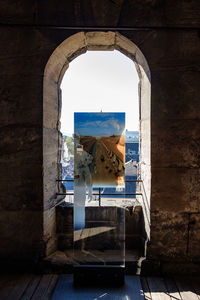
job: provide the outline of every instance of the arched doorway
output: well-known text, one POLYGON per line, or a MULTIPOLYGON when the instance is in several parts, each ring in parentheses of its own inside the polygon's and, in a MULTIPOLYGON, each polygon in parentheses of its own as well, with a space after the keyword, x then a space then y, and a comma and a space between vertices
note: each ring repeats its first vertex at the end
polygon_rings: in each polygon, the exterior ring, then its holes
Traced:
POLYGON ((135 44, 117 32, 87 32, 89 33, 80 32, 68 38, 56 48, 49 59, 44 72, 43 107, 43 164, 44 208, 44 234, 49 240, 46 251, 47 255, 56 249, 56 232, 55 207, 61 199, 57 195, 62 189, 61 184, 55 180, 60 179, 61 168, 60 161, 61 149, 60 116, 62 103, 60 85, 64 74, 72 60, 86 51, 99 50, 104 50, 111 51, 115 49, 121 52, 130 58, 135 63, 140 81, 139 95, 140 109, 140 160, 139 173, 141 181, 141 190, 145 191, 145 198, 143 198, 142 203, 147 221, 147 226, 146 230, 149 235, 150 203, 151 174, 150 153, 150 93, 151 89, 150 80, 150 72, 147 61, 142 53, 135 44))

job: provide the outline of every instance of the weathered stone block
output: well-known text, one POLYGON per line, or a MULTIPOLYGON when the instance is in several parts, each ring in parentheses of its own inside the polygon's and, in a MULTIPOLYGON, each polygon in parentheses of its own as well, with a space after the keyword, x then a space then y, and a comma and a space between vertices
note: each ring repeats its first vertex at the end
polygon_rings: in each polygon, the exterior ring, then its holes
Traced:
MULTIPOLYGON (((76 58, 77 56, 82 54, 86 52, 87 50, 86 40, 85 33, 83 32, 79 32, 76 34, 71 36, 67 39, 64 40, 55 50, 61 52, 67 61, 69 62, 76 58)), ((66 63, 61 60, 60 59, 58 60, 63 62, 62 65, 63 65, 66 63)))
MULTIPOLYGON (((67 1, 60 1, 58 6, 55 2, 54 0, 44 0, 38 2, 38 21, 40 24, 65 25, 72 24, 77 25, 76 20, 77 20, 76 7, 75 3, 73 2, 67 1)), ((76 5, 79 6, 79 4, 76 5)))
POLYGON ((52 81, 55 83, 57 83, 62 80, 60 80, 61 73, 63 73, 63 66, 65 66, 65 70, 68 68, 69 64, 66 57, 62 51, 60 49, 56 48, 53 52, 53 54, 49 59, 46 65, 44 72, 44 79, 46 82, 44 81, 44 86, 47 90, 45 94, 46 95, 48 95, 48 88, 51 84, 52 86, 52 81))
POLYGON ((189 219, 187 213, 177 213, 176 211, 172 212, 167 212, 163 210, 159 209, 156 211, 151 211, 151 238, 150 243, 147 250, 147 259, 164 260, 177 260, 181 261, 187 257, 187 250, 188 228, 188 223, 189 219))
POLYGON ((196 213, 192 214, 191 214, 189 218, 188 231, 189 238, 188 245, 188 257, 190 258, 199 260, 200 246, 200 215, 199 213, 195 214, 196 213))
POLYGON ((1 146, 0 147, 0 168, 2 172, 0 188, 0 205, 1 209, 15 210, 19 209, 28 210, 39 210, 42 206, 42 170, 41 163, 42 163, 41 130, 36 127, 24 125, 15 125, 3 127, 0 133, 1 146))
POLYGON ((110 1, 106 1, 104 0, 100 2, 95 0, 91 2, 93 10, 93 18, 95 19, 97 26, 115 26, 118 24, 121 11, 123 4, 123 0, 118 0, 115 2, 110 1))
MULTIPOLYGON (((28 58, 29 56, 30 60, 27 66, 24 66, 24 69, 28 71, 28 65, 33 70, 29 70, 30 74, 35 69, 40 68, 44 69, 49 57, 53 51, 55 47, 55 41, 53 41, 49 38, 47 38, 45 32, 41 29, 39 30, 33 27, 25 26, 20 27, 16 26, 6 26, 1 28, 1 46, 0 57, 6 59, 10 59, 8 58, 15 59, 17 56, 21 60, 22 57, 28 58), (36 60, 36 56, 38 56, 38 62, 36 62, 35 60, 35 65, 31 65, 32 59, 36 60), (42 65, 39 65, 38 63, 43 61, 42 65)), ((25 72, 22 69, 21 72, 25 72)), ((13 72, 15 71, 13 68, 13 72)))
POLYGON ((158 0, 154 1, 144 1, 146 2, 128 0, 123 4, 118 24, 121 26, 166 26, 176 26, 180 27, 185 25, 190 27, 191 26, 199 24, 198 13, 200 9, 199 4, 195 5, 198 2, 194 1, 193 3, 183 2, 176 2, 175 5, 173 1, 162 2, 158 0), (197 11, 191 9, 192 5, 196 7, 197 11), (129 17, 131 13, 132 18, 129 17))
POLYGON ((13 260, 11 259, 19 260, 23 261, 24 260, 36 261, 44 256, 44 244, 42 240, 43 231, 42 220, 42 211, 38 212, 34 211, 5 211, 0 211, 0 238, 3 242, 0 248, 0 255, 1 259, 5 259, 13 260))
POLYGON ((3 23, 10 24, 14 23, 15 24, 19 22, 20 23, 31 24, 34 22, 35 18, 36 8, 36 4, 34 0, 31 0, 28 2, 21 0, 12 0, 12 4, 6 1, 2 1, 0 5, 0 13, 1 11, 0 18, 0 22, 3 23))
POLYGON ((45 112, 43 120, 44 128, 49 129, 57 129, 58 127, 58 114, 60 102, 59 101, 59 90, 57 85, 53 86, 49 84, 44 88, 49 90, 48 91, 48 92, 44 94, 44 102, 45 112))
POLYGON ((0 196, 0 209, 12 211, 22 210, 25 211, 35 210, 33 211, 41 210, 43 205, 42 204, 43 199, 42 198, 42 193, 41 182, 36 178, 35 180, 28 178, 30 179, 24 179, 23 173, 21 171, 20 177, 15 179, 16 180, 10 181, 8 178, 8 181, 1 181, 0 196))
POLYGON ((134 52, 133 49, 133 42, 129 40, 128 44, 127 41, 127 39, 122 35, 118 33, 116 33, 115 42, 115 46, 117 50, 121 52, 125 55, 126 55, 131 59, 134 61, 135 59, 137 49, 138 49, 136 45, 134 45, 134 52))
POLYGON ((62 203, 56 207, 56 223, 57 233, 69 233, 73 234, 73 206, 68 206, 66 202, 64 202, 62 203))
POLYGON ((199 169, 179 168, 152 168, 152 180, 151 203, 151 207, 152 211, 160 209, 167 212, 182 212, 199 211, 199 193, 200 191, 198 183, 199 169), (193 183, 196 182, 196 185, 193 183))
MULTIPOLYGON (((43 218, 43 226, 44 224, 43 231, 43 238, 45 245, 45 253, 47 256, 56 251, 57 247, 56 227, 56 220, 55 207, 55 203, 53 203, 53 205, 46 208, 47 207, 44 207, 43 218)), ((46 203, 45 203, 46 205, 48 204, 46 203)))
POLYGON ((57 130, 55 129, 48 128, 44 128, 43 131, 44 144, 43 147, 44 158, 43 159, 45 166, 45 167, 53 163, 57 163, 58 161, 57 157, 58 153, 59 134, 57 130))
MULTIPOLYGON (((1 160, 3 155, 15 155, 20 152, 26 152, 27 150, 27 155, 29 155, 28 152, 29 151, 35 148, 38 150, 38 145, 42 150, 41 145, 42 137, 40 128, 29 125, 24 124, 22 125, 18 125, 14 124, 12 125, 3 127, 0 131, 0 135, 1 143, 0 147, 1 160)), ((41 157, 42 152, 40 153, 40 159, 41 157)), ((41 159, 40 161, 37 162, 41 162, 41 159)))
POLYGON ((41 24, 48 24, 64 26, 96 26, 127 27, 166 26, 172 27, 175 26, 198 27, 200 23, 199 18, 200 7, 198 2, 195 0, 188 2, 178 2, 174 3, 172 0, 165 2, 157 0, 155 1, 134 1, 128 0, 126 1, 118 0, 114 2, 104 0, 100 1, 94 0, 92 2, 88 1, 78 2, 71 2, 60 1, 59 5, 55 5, 55 1, 52 0, 48 1, 46 0, 38 3, 38 22, 41 24))
POLYGON ((144 120, 140 121, 140 138, 141 142, 140 149, 140 162, 150 166, 151 162, 151 137, 150 126, 150 122, 147 118, 147 120, 144 120))
POLYGON ((114 50, 115 46, 115 33, 113 32, 88 32, 86 33, 86 37, 87 49, 90 50, 114 50))
MULTIPOLYGON (((157 70, 152 72, 152 118, 155 122, 155 120, 162 120, 166 119, 171 120, 199 119, 200 115, 200 107, 199 100, 198 96, 200 91, 198 69, 197 71, 193 61, 191 65, 185 67, 185 71, 183 68, 179 70, 178 68, 174 66, 175 70, 164 70, 162 66, 161 71, 157 70)), ((185 62, 180 61, 180 65, 185 62)))
POLYGON ((160 120, 152 121, 152 144, 151 142, 152 149, 151 153, 152 165, 155 167, 180 167, 195 168, 200 165, 200 155, 199 151, 200 143, 200 120, 189 120, 160 120))
POLYGON ((23 124, 22 127, 30 127, 30 124, 37 126, 40 126, 42 121, 42 111, 41 113, 42 105, 42 86, 43 78, 39 76, 31 75, 28 76, 23 74, 24 75, 17 76, 18 80, 16 80, 16 75, 5 75, 0 78, 1 81, 0 94, 1 99, 0 104, 1 115, 0 126, 3 126, 23 124))

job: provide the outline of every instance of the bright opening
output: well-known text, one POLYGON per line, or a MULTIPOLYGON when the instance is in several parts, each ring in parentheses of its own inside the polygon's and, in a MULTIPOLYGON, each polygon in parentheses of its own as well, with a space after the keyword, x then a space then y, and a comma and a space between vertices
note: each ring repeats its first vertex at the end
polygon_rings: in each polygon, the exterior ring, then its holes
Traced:
MULTIPOLYGON (((129 179, 137 179, 137 164, 139 160, 139 113, 138 86, 139 78, 133 61, 116 50, 114 51, 89 51, 84 54, 79 56, 71 62, 68 69, 65 74, 61 84, 62 96, 61 131, 63 135, 62 168, 62 179, 69 180, 73 180, 73 167, 74 169, 73 152, 74 112, 125 112, 126 116, 126 174, 129 179)), ((68 192, 73 190, 73 181, 63 182, 68 192)), ((129 194, 135 191, 135 184, 127 184, 126 190, 129 194)), ((73 203, 73 197, 67 196, 66 200, 73 203)))
POLYGON ((138 131, 139 117, 138 90, 138 86, 139 78, 134 63, 127 57, 116 50, 114 51, 91 51, 79 56, 71 62, 67 71, 66 72, 61 84, 62 94, 61 132, 63 133, 72 134, 74 130, 74 112, 126 112, 126 129, 130 131, 138 131))

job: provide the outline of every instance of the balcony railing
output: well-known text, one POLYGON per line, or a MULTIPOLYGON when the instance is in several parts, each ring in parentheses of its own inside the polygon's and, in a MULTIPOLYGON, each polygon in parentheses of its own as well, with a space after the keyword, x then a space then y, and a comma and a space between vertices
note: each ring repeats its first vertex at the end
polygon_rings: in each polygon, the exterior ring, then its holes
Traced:
MULTIPOLYGON (((136 200, 133 205, 133 210, 139 201, 139 203, 143 208, 144 224, 145 228, 146 236, 144 247, 144 257, 146 256, 147 246, 148 243, 150 239, 150 206, 145 188, 144 182, 143 181, 138 179, 139 180, 125 180, 125 183, 129 182, 138 183, 137 190, 141 192, 131 193, 124 193, 120 195, 123 196, 137 196, 136 200)), ((98 206, 102 206, 102 196, 118 196, 119 199, 120 194, 114 193, 104 193, 102 194, 102 190, 99 187, 98 192, 94 191, 93 195, 99 197, 97 198, 98 202, 98 206)), ((64 195, 62 196, 72 195, 73 197, 74 193, 72 192, 67 192, 65 193, 57 193, 57 195, 64 195)), ((60 179, 56 181, 59 182, 65 182, 69 181, 73 182, 75 180, 73 179, 68 179, 66 180, 60 179)))
MULTIPOLYGON (((126 192, 121 194, 117 192, 113 193, 107 193, 103 192, 102 194, 102 188, 99 188, 98 191, 99 192, 95 191, 91 194, 94 196, 98 196, 98 203, 100 207, 102 204, 102 196, 117 196, 119 199, 120 197, 119 196, 128 196, 140 196, 142 200, 142 204, 145 216, 149 226, 150 226, 150 208, 146 193, 143 181, 138 179, 139 180, 125 180, 125 183, 130 182, 141 183, 140 188, 141 192, 131 193, 126 193, 126 192)), ((74 194, 74 192, 68 192, 64 193, 57 193, 58 196, 73 196, 74 194)), ((57 182, 74 182, 74 179, 58 179, 57 182)))

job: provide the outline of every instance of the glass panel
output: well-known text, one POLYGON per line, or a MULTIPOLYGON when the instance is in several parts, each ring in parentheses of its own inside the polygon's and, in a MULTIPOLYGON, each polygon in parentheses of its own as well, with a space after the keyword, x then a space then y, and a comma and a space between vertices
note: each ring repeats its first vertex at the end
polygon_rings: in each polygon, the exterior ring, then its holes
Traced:
POLYGON ((124 209, 125 197, 125 119, 125 113, 75 113, 74 116, 74 258, 76 263, 82 265, 118 265, 123 266, 125 263, 125 213, 124 209))

